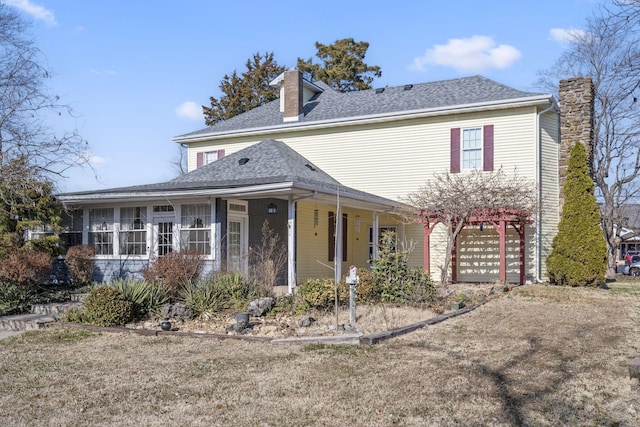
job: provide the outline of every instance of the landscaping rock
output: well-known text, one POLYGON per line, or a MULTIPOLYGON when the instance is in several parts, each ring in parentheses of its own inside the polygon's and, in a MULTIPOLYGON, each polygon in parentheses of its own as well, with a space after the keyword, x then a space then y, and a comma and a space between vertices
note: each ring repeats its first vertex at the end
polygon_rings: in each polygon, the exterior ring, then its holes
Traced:
POLYGON ((316 321, 313 317, 309 316, 305 316, 300 320, 299 325, 299 326, 304 327, 309 327, 315 323, 316 321))
POLYGON ((274 307, 275 303, 275 299, 268 297, 264 297, 266 298, 262 298, 252 301, 248 306, 247 311, 251 316, 256 317, 260 317, 267 313, 274 307))
POLYGON ((174 304, 165 304, 162 309, 161 317, 166 320, 172 319, 183 322, 193 319, 193 313, 188 309, 184 303, 176 303, 174 304))

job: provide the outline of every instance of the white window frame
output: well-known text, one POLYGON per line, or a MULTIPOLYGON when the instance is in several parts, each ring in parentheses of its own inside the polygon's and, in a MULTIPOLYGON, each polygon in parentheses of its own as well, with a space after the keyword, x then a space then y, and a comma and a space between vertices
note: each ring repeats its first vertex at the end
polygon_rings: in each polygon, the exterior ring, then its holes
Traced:
POLYGON ((217 160, 218 160, 218 150, 213 150, 215 151, 210 151, 204 152, 203 165, 203 166, 212 163, 217 160))
POLYGON ((199 201, 200 202, 185 203, 180 206, 180 214, 178 218, 179 228, 179 241, 180 249, 191 249, 191 235, 195 234, 197 236, 203 235, 207 237, 201 241, 196 241, 195 246, 202 246, 206 250, 200 254, 208 259, 212 258, 214 254, 213 247, 214 233, 212 228, 214 224, 214 216, 213 207, 211 203, 199 201), (193 207, 201 208, 201 212, 196 212, 195 216, 190 214, 184 213, 193 207), (196 224, 191 222, 195 219, 202 219, 202 224, 196 224), (200 213, 203 218, 199 218, 200 213))
POLYGON ((124 206, 120 207, 119 226, 118 250, 119 255, 147 257, 149 249, 148 238, 148 217, 149 207, 144 206, 124 206), (135 236, 140 236, 140 239, 131 243, 125 237, 132 234, 135 236), (133 216, 123 216, 124 210, 133 210, 133 216), (129 245, 137 246, 139 250, 134 250, 130 253, 129 245), (139 223, 135 221, 140 221, 139 223))
POLYGON ((483 127, 480 126, 464 128, 461 130, 460 143, 460 160, 461 170, 482 170, 483 168, 484 144, 483 137, 483 127), (470 154, 474 153, 474 159, 465 158, 465 154, 470 154), (472 131, 475 134, 473 139, 469 138, 472 131), (465 146, 474 141, 474 146, 465 146))
POLYGON ((96 249, 96 257, 109 257, 114 256, 118 243, 115 234, 114 226, 116 222, 115 213, 116 215, 115 208, 90 208, 87 215, 89 224, 88 233, 88 244, 92 246, 96 249), (110 237, 110 241, 106 243, 98 243, 101 245, 111 245, 111 253, 105 253, 97 249, 95 237, 100 236, 105 237, 110 237), (111 215, 106 215, 106 211, 111 211, 111 215))

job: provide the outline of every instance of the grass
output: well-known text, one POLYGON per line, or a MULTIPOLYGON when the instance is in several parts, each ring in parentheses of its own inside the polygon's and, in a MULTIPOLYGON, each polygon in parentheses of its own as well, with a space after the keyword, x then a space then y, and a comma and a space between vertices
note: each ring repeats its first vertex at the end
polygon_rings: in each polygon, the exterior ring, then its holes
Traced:
POLYGON ((628 377, 626 362, 639 353, 640 300, 635 282, 607 289, 569 289, 534 285, 519 288, 466 314, 371 347, 317 344, 279 345, 229 340, 222 341, 175 337, 155 337, 109 333, 85 333, 75 330, 44 330, 31 332, 0 341, 0 402, 4 425, 126 426, 133 425, 157 426, 171 424, 202 426, 322 426, 326 425, 381 426, 398 425, 529 426, 636 426, 640 424, 640 392, 628 377))

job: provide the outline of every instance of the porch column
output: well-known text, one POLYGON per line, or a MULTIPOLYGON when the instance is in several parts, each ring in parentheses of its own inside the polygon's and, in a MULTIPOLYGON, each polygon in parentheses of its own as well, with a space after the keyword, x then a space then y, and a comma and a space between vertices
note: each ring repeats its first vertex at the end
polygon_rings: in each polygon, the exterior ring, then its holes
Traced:
POLYGON ((379 216, 378 212, 373 212, 372 231, 372 259, 377 261, 378 257, 379 227, 379 216))
POLYGON ((342 222, 343 224, 342 212, 340 204, 338 204, 336 209, 335 226, 335 237, 334 241, 335 251, 334 257, 335 273, 335 284, 339 283, 342 277, 341 268, 342 268, 343 252, 343 247, 342 243, 343 235, 343 231, 342 222))
POLYGON ((288 288, 288 293, 292 294, 297 284, 295 258, 296 246, 295 237, 296 233, 295 226, 296 228, 295 219, 296 203, 290 196, 288 202, 287 243, 287 256, 288 278, 287 282, 288 288))

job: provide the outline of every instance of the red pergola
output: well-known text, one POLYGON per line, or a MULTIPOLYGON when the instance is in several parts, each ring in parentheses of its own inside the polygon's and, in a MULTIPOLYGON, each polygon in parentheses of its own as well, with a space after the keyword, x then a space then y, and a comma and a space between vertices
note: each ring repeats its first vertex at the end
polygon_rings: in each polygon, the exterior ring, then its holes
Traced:
MULTIPOLYGON (((467 225, 473 225, 477 226, 492 225, 499 235, 499 259, 500 263, 499 272, 499 279, 502 283, 506 283, 506 240, 507 226, 510 225, 515 229, 519 237, 519 284, 525 284, 525 225, 534 222, 529 219, 530 213, 515 209, 501 208, 499 209, 478 209, 470 216, 462 220, 464 222, 463 227, 467 225)), ((424 267, 430 266, 430 235, 436 225, 441 222, 442 215, 437 212, 420 211, 418 221, 422 223, 424 228, 424 267)), ((457 237, 453 245, 451 262, 452 282, 457 283, 457 237)), ((451 224, 454 227, 458 224, 451 224)))

